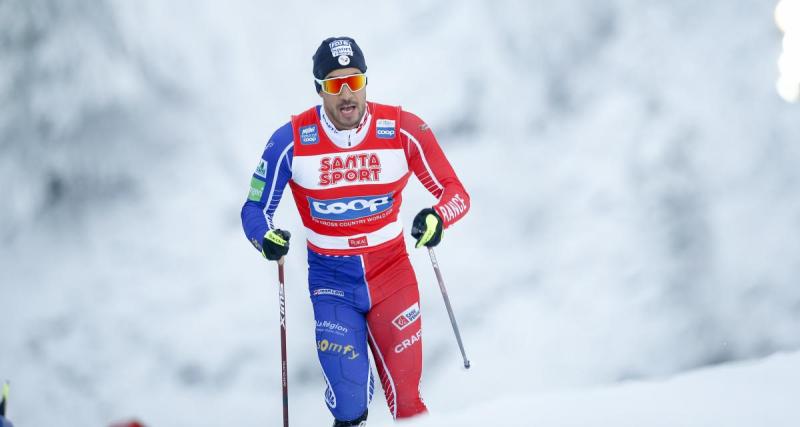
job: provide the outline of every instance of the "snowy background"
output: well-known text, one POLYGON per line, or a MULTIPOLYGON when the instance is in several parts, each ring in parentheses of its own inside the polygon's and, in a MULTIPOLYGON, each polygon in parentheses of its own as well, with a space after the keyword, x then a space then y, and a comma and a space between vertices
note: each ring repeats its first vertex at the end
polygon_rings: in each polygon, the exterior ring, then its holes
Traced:
MULTIPOLYGON (((292 115, 318 102, 311 78, 311 56, 323 37, 351 34, 364 50, 369 68, 368 99, 402 106, 427 119, 473 197, 471 215, 448 232, 437 252, 473 369, 464 371, 426 252, 412 251, 423 297, 425 364, 422 392, 433 414, 428 425, 490 425, 488 418, 502 414, 520 425, 571 425, 604 424, 576 421, 575 414, 640 410, 630 425, 799 425, 800 413, 773 397, 800 394, 799 356, 800 340, 800 106, 785 103, 774 93, 781 36, 773 21, 773 1, 575 1, 354 2, 333 7, 330 2, 0 0, 0 376, 13 382, 9 414, 17 426, 99 426, 134 416, 153 426, 279 425, 281 412, 278 310, 275 268, 254 251, 242 234, 238 214, 266 138, 292 115), (640 398, 655 388, 659 397, 648 405, 688 410, 667 424, 640 398), (688 389, 699 390, 690 403, 706 411, 709 423, 700 424, 685 403, 688 389), (715 406, 714 397, 734 388, 743 392, 715 406), (725 363, 731 365, 686 374, 682 372, 725 363)), ((298 236, 287 263, 290 401, 293 425, 328 425, 307 290, 301 228, 291 199, 279 207, 276 223, 298 236)), ((407 189, 405 223, 434 200, 416 182, 407 189)), ((371 405, 371 425, 391 425, 381 393, 371 405)), ((610 415, 607 425, 625 425, 610 415)))

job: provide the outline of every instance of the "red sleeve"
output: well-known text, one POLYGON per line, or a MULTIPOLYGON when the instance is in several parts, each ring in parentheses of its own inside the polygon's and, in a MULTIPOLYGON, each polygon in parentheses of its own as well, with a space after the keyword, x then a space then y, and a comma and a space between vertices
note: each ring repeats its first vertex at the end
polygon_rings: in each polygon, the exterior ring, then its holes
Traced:
POLYGON ((439 201, 433 207, 444 221, 443 227, 447 228, 465 215, 469 209, 470 203, 470 198, 439 145, 432 131, 418 116, 402 110, 400 118, 400 131, 409 167, 414 173, 423 185, 439 201))

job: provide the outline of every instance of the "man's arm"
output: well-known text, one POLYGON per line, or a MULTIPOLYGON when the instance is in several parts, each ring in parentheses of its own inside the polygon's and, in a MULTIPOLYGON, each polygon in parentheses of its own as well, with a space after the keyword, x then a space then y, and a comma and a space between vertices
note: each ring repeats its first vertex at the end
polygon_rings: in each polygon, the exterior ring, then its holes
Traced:
POLYGON ((244 231, 248 239, 259 252, 263 252, 262 243, 267 231, 275 229, 273 222, 273 216, 282 196, 284 189, 292 174, 291 166, 293 150, 293 136, 291 123, 287 123, 276 131, 270 139, 252 176, 249 195, 241 210, 241 218, 244 231))
POLYGON ((402 111, 400 121, 400 131, 408 162, 410 168, 429 192, 438 199, 437 204, 432 207, 442 219, 444 228, 448 227, 463 217, 470 208, 470 198, 443 152, 430 128, 418 117, 410 112, 402 111))

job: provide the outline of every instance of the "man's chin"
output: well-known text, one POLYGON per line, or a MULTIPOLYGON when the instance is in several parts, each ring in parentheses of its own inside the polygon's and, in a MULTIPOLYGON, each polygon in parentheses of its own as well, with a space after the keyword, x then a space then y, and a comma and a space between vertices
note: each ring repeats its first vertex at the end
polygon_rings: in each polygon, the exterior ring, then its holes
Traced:
POLYGON ((360 118, 350 119, 352 120, 346 120, 341 117, 337 117, 338 121, 341 126, 345 129, 351 129, 355 128, 358 124, 360 120, 360 118))

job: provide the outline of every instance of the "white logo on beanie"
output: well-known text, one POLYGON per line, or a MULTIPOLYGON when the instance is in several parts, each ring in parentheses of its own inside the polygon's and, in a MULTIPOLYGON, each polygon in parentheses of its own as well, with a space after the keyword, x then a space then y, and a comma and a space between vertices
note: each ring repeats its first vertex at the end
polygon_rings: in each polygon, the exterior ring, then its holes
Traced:
POLYGON ((339 61, 341 65, 345 65, 349 64, 350 60, 349 56, 354 56, 350 40, 335 40, 329 43, 330 50, 333 57, 339 57, 339 61))

